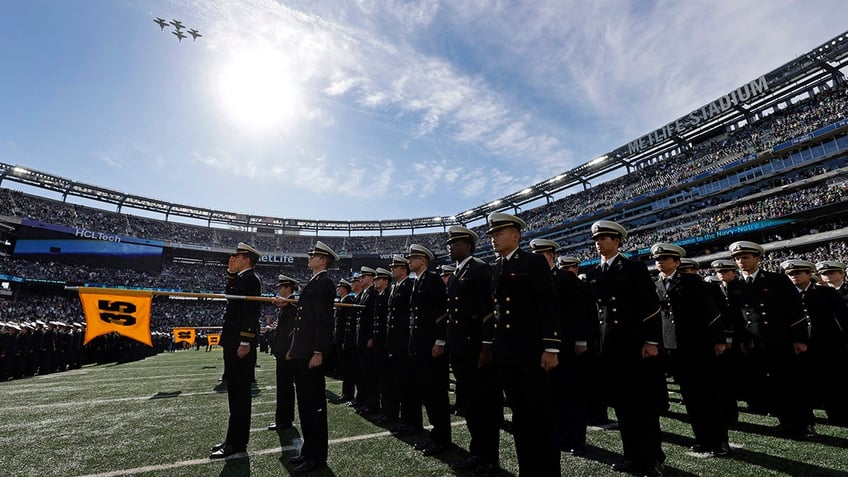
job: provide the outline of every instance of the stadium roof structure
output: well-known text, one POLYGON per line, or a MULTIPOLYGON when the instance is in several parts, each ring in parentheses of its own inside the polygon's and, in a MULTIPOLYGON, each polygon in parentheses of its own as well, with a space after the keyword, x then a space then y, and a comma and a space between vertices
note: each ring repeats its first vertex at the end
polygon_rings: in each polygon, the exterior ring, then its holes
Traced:
POLYGON ((548 203, 554 200, 554 194, 582 185, 584 190, 591 187, 591 180, 605 176, 623 168, 629 173, 642 165, 687 151, 704 139, 757 119, 763 111, 824 86, 829 82, 838 83, 845 81, 841 71, 848 61, 848 32, 844 32, 806 53, 699 108, 628 143, 572 169, 516 192, 451 216, 359 221, 339 221, 261 216, 203 208, 158 200, 79 182, 20 166, 0 163, 0 185, 7 180, 60 193, 65 200, 69 195, 115 205, 118 212, 127 207, 164 214, 166 219, 176 216, 236 227, 250 227, 314 232, 333 231, 358 232, 362 231, 415 230, 446 227, 456 224, 467 224, 482 220, 490 213, 512 209, 517 212, 524 205, 544 200, 548 203))

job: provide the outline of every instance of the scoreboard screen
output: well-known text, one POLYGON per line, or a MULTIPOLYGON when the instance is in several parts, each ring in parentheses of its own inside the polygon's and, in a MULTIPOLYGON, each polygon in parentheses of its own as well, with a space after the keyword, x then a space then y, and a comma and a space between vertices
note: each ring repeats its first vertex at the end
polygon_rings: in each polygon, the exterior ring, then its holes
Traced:
POLYGON ((154 241, 77 229, 60 230, 65 227, 52 225, 48 227, 30 226, 18 227, 13 252, 14 257, 43 261, 47 260, 72 264, 85 264, 98 267, 127 268, 142 271, 156 271, 161 270, 163 251, 162 244, 154 241))

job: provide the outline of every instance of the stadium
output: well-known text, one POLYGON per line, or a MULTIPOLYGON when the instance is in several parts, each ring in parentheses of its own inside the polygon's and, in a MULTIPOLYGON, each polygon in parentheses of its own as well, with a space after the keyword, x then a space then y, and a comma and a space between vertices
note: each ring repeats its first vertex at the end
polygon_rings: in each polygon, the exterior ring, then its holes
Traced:
MULTIPOLYGON (((270 297, 279 274, 309 282, 308 253, 320 240, 341 255, 330 271, 334 282, 351 277, 363 267, 387 267, 394 254, 406 254, 411 244, 423 244, 435 253, 434 266, 451 263, 446 242, 449 226, 471 227, 480 237, 475 256, 490 264, 497 259, 488 237, 486 218, 493 213, 515 214, 527 223, 521 247, 536 239, 555 240, 560 254, 579 258, 581 274, 599 265, 589 227, 599 220, 615 221, 629 230, 621 251, 653 268, 650 246, 661 241, 677 244, 701 265, 701 276, 712 277, 711 261, 730 258, 729 244, 748 240, 764 246, 763 269, 777 271, 786 259, 848 262, 848 80, 848 31, 680 117, 579 166, 488 203, 445 216, 359 221, 331 221, 312 218, 257 216, 131 195, 107 184, 89 184, 18 164, 0 164, 0 321, 4 322, 0 393, 4 449, 0 461, 4 475, 282 475, 289 469, 285 460, 297 453, 297 437, 263 431, 274 411, 274 358, 265 352, 258 357, 249 459, 205 460, 206 447, 225 428, 226 400, 217 387, 222 368, 220 349, 207 353, 194 348, 173 350, 173 327, 221 327, 224 303, 220 300, 155 297, 151 311, 152 348, 110 335, 83 347, 79 323, 85 320, 77 293, 66 287, 102 287, 173 292, 223 293, 228 256, 239 241, 251 244, 262 253, 256 268, 270 297), (61 322, 55 360, 25 363, 21 338, 35 321, 61 322)), ((676 386, 671 382, 671 409, 662 417, 667 475, 848 475, 848 429, 821 423, 818 437, 800 442, 771 434, 774 417, 742 411, 737 427, 731 427, 732 460, 696 459, 686 453, 693 440, 676 386)), ((457 451, 435 460, 419 456, 409 445, 345 407, 330 407, 330 462, 321 475, 453 475, 448 463, 462 455, 457 451), (365 454, 382 456, 363 464, 356 457, 365 454)), ((563 475, 619 475, 607 468, 622 449, 614 431, 590 430, 588 457, 562 455, 563 475)), ((502 475, 518 475, 518 465, 507 430, 500 434, 502 475)), ((469 436, 462 417, 452 418, 457 447, 467 448, 469 436)), ((262 324, 274 324, 273 308, 263 307, 262 324)), ((328 396, 341 394, 341 381, 329 380, 328 396)))

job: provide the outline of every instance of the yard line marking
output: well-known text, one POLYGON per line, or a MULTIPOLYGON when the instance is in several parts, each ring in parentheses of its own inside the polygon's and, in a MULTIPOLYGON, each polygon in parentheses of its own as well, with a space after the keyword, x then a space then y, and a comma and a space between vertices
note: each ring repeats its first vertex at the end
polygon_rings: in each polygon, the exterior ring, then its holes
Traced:
MULTIPOLYGON (((128 469, 117 470, 96 474, 88 474, 79 477, 117 477, 139 473, 154 472, 179 468, 184 467, 215 463, 219 461, 206 458, 204 459, 195 459, 167 464, 160 464, 128 469)), ((257 456, 299 450, 299 445, 281 447, 277 447, 244 453, 234 455, 220 460, 224 461, 233 460, 253 456, 257 456)), ((381 431, 383 432, 333 439, 328 441, 329 445, 386 437, 392 434, 388 431, 381 431)), ((452 427, 465 425, 465 421, 461 420, 450 423, 452 427)), ((425 426, 425 429, 431 429, 433 426, 425 426)))

